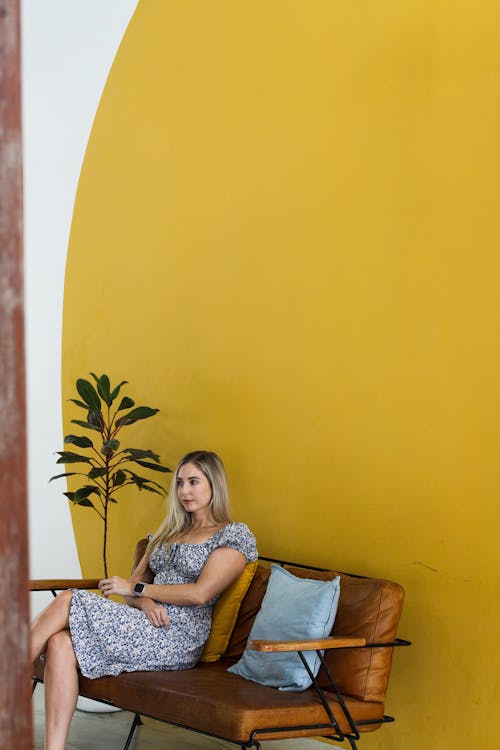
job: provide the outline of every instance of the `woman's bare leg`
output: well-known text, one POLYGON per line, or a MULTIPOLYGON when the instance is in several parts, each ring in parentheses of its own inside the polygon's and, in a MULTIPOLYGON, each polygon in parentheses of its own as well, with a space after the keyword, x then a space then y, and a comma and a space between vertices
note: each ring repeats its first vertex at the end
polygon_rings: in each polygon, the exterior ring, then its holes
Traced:
POLYGON ((45 687, 45 750, 65 750, 70 724, 76 705, 78 694, 78 679, 77 662, 68 630, 63 630, 49 637, 47 645, 44 677, 45 687))
POLYGON ((33 621, 31 627, 31 660, 35 661, 43 651, 49 638, 53 635, 68 628, 72 594, 71 589, 60 593, 33 621))

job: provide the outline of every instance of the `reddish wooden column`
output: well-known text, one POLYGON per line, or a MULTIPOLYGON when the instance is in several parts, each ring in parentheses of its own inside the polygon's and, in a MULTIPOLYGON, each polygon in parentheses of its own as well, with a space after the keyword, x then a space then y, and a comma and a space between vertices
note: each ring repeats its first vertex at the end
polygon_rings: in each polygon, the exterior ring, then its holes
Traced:
POLYGON ((28 652, 28 624, 29 620, 26 462, 22 247, 22 165, 20 67, 20 13, 19 0, 0 0, 0 673, 0 748, 12 750, 28 750, 31 746, 30 666, 28 652))

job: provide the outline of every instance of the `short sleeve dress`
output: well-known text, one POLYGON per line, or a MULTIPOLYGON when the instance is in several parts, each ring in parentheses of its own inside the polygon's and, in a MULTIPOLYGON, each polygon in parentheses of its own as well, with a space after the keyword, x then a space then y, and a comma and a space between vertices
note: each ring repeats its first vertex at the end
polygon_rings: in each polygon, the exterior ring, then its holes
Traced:
MULTIPOLYGON (((189 669, 197 663, 210 632, 212 611, 216 598, 201 606, 164 605, 171 620, 169 627, 155 628, 149 621, 145 613, 140 610, 85 591, 73 590, 69 621, 72 642, 81 673, 91 679, 107 675, 111 676, 130 671, 156 671, 189 669)), ((241 552, 249 562, 257 559, 258 554, 254 535, 244 523, 229 523, 202 544, 174 543, 167 548, 157 547, 151 555, 150 564, 155 584, 183 584, 195 582, 211 552, 220 547, 231 547, 241 552)))

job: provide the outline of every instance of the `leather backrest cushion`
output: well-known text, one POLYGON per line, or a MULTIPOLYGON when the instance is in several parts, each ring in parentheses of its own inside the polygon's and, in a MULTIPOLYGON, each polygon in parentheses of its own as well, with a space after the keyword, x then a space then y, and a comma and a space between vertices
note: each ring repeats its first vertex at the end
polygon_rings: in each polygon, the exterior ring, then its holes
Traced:
POLYGON ((147 537, 139 540, 136 546, 134 553, 134 557, 133 566, 132 570, 136 570, 135 569, 141 560, 145 553, 147 547, 148 541, 147 537))
POLYGON ((250 632, 255 618, 261 606, 262 600, 266 590, 270 573, 270 569, 259 563, 255 572, 253 579, 245 596, 241 604, 236 624, 233 630, 232 635, 224 655, 224 659, 230 659, 233 661, 241 657, 245 649, 250 632))
MULTIPOLYGON (((139 564, 145 554, 148 543, 148 539, 143 537, 137 544, 134 553, 134 560, 132 570, 131 572, 132 574, 139 564)), ((144 581, 153 581, 154 575, 149 566, 145 572, 142 577, 144 581)))
MULTIPOLYGON (((337 614, 332 632, 333 636, 353 636, 364 637, 368 643, 378 643, 391 642, 395 639, 404 601, 404 590, 399 584, 382 579, 360 578, 328 571, 311 571, 300 568, 290 567, 290 571, 297 576, 330 580, 337 575, 341 576, 340 589, 340 596, 337 614)), ((325 652, 325 659, 340 692, 367 701, 384 701, 390 672, 393 648, 329 650, 325 652)), ((326 674, 321 669, 318 678, 321 685, 327 689, 328 683, 326 674)))

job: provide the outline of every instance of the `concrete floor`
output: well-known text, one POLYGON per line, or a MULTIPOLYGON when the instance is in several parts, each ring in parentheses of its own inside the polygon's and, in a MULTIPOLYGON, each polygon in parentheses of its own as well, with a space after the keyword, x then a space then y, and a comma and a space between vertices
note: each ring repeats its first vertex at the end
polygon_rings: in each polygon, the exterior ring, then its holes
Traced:
MULTIPOLYGON (((94 713, 77 710, 73 719, 66 750, 122 750, 134 716, 130 713, 123 711, 111 713, 94 713)), ((137 730, 129 750, 235 750, 238 746, 218 739, 205 736, 146 718, 144 718, 144 725, 137 730)), ((43 685, 38 684, 33 697, 34 750, 43 750, 44 720, 43 685)), ((262 743, 263 750, 322 750, 333 746, 315 740, 301 739, 299 740, 282 740, 262 743)))

